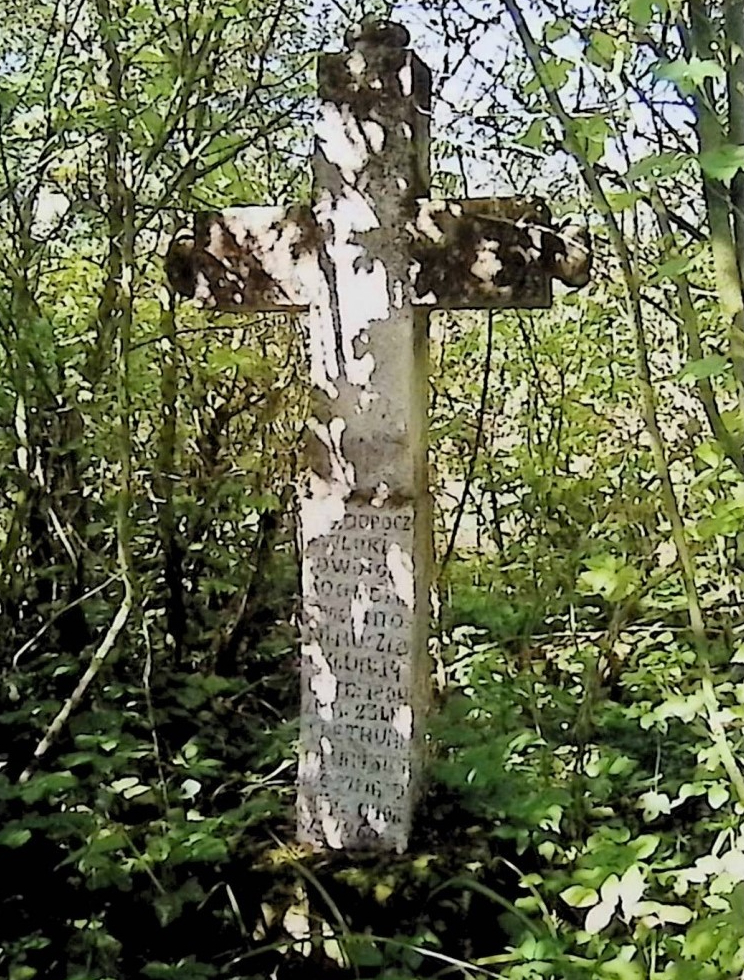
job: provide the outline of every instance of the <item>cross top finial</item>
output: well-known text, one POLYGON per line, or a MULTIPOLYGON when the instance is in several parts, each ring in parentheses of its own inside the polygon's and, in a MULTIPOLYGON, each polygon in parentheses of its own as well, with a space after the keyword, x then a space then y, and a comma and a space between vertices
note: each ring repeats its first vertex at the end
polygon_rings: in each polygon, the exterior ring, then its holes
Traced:
POLYGON ((365 17, 361 22, 352 26, 345 31, 344 40, 346 45, 351 51, 359 46, 397 48, 405 48, 410 40, 410 34, 404 26, 391 21, 378 19, 373 17, 365 17))

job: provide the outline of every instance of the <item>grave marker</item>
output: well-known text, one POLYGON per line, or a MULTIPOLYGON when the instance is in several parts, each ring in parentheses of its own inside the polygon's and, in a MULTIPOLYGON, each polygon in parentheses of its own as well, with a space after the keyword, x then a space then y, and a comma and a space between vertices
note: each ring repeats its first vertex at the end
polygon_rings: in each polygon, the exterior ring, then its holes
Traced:
POLYGON ((399 25, 367 20, 347 33, 347 52, 321 55, 318 70, 320 108, 316 131, 313 202, 310 207, 240 207, 196 217, 194 241, 173 243, 167 264, 172 283, 184 294, 218 310, 307 310, 313 407, 308 424, 308 470, 300 491, 303 605, 301 734, 298 785, 298 837, 316 847, 405 849, 421 779, 422 743, 429 689, 427 647, 432 559, 432 528, 427 472, 427 320, 429 310, 549 307, 552 276, 580 286, 588 279, 589 252, 581 233, 556 231, 544 201, 521 199, 429 200, 430 72, 408 47, 408 32, 399 25))

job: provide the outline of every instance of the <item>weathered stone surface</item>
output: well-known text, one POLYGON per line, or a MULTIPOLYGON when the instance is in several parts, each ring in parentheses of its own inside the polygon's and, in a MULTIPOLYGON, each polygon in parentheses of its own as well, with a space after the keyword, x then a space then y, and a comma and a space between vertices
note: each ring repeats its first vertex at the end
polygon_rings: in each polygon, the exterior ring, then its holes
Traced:
POLYGON ((323 56, 319 63, 320 113, 315 160, 315 217, 324 234, 318 257, 327 287, 327 299, 311 304, 309 316, 311 371, 316 390, 308 451, 311 472, 301 500, 304 624, 302 667, 303 696, 298 808, 300 838, 317 846, 405 848, 420 779, 422 731, 428 697, 427 640, 431 550, 426 458, 427 389, 426 316, 414 309, 405 224, 416 215, 416 199, 428 190, 429 73, 415 55, 399 46, 401 35, 386 26, 380 33, 366 27, 348 53, 323 56))
MULTIPOLYGON (((422 554, 416 543, 416 514, 412 503, 386 507, 385 502, 364 503, 348 500, 342 517, 323 537, 304 539, 303 589, 305 617, 302 688, 302 746, 298 806, 300 838, 334 847, 384 845, 401 851, 405 847, 412 817, 412 798, 417 790, 419 746, 426 699, 426 677, 417 675, 417 665, 410 653, 424 643, 426 625, 416 613, 416 587, 412 557, 422 554)), ((312 534, 312 516, 303 515, 303 535, 312 534)))

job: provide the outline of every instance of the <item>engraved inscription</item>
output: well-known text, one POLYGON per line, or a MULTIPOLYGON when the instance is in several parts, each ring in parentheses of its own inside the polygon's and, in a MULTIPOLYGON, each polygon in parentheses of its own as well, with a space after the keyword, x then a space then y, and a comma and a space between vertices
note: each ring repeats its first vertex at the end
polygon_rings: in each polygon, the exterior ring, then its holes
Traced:
POLYGON ((368 504, 349 504, 343 518, 325 535, 308 542, 303 557, 303 630, 302 743, 306 750, 300 769, 300 791, 309 802, 307 814, 318 812, 311 799, 333 799, 345 836, 351 835, 360 841, 372 841, 382 832, 406 823, 409 815, 413 726, 412 698, 413 613, 396 579, 395 556, 414 554, 413 508, 409 506, 381 510, 368 504), (322 701, 317 691, 322 688, 322 671, 335 680, 334 699, 322 701))

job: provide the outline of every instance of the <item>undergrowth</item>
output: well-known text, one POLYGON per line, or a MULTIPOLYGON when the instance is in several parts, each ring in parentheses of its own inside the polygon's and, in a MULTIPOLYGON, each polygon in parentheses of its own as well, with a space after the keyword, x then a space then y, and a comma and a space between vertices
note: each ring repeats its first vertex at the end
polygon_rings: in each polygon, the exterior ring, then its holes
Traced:
MULTIPOLYGON (((735 978, 744 971, 744 835, 727 753, 739 754, 744 703, 743 657, 736 648, 696 652, 682 633, 654 627, 630 628, 621 636, 622 670, 607 680, 597 633, 576 633, 541 642, 526 661, 476 627, 459 626, 445 637, 446 688, 432 716, 429 785, 406 856, 314 855, 292 843, 296 685, 290 647, 273 646, 266 676, 252 683, 199 674, 157 674, 150 685, 110 678, 73 720, 57 751, 24 783, 16 779, 29 747, 13 744, 0 780, 0 915, 3 965, 12 980, 103 980, 344 976, 397 980, 438 976, 529 978, 735 978)), ((5 733, 39 729, 59 705, 27 698, 21 674, 6 684, 1 723, 5 733)))

